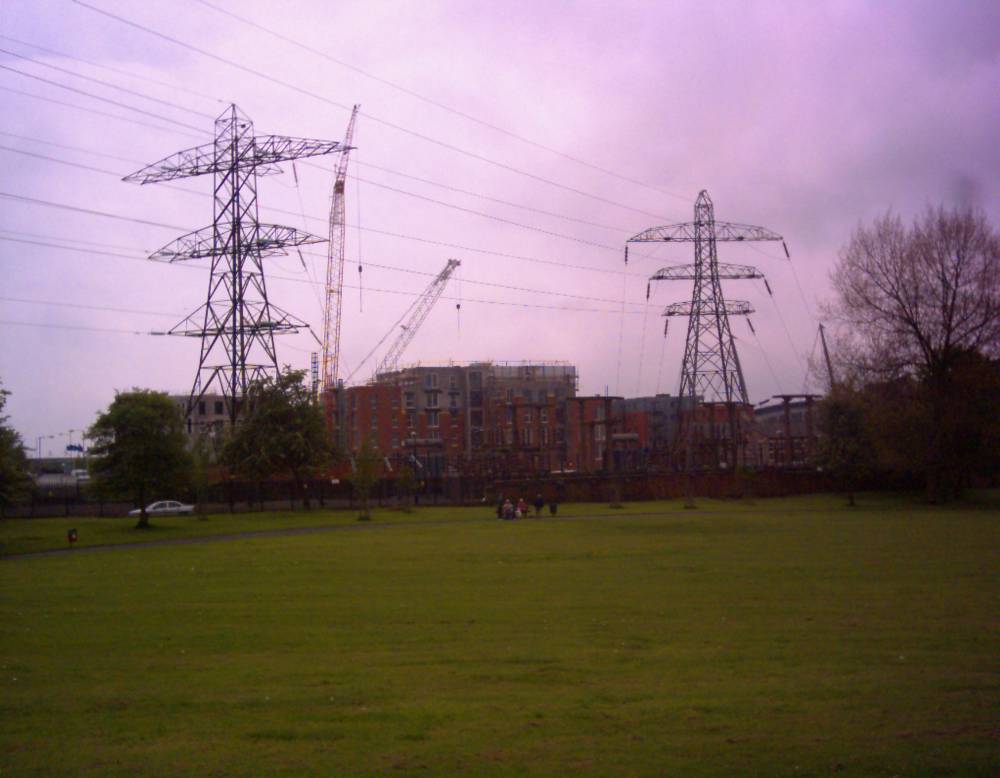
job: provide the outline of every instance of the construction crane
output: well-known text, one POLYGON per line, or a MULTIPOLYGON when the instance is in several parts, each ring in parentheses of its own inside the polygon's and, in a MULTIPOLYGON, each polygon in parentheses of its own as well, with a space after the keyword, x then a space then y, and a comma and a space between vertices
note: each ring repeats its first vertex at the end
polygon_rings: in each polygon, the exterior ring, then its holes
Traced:
POLYGON ((339 368, 346 233, 345 209, 345 187, 347 168, 356 119, 360 106, 355 104, 347 128, 336 170, 329 221, 329 235, 323 323, 322 358, 322 389, 328 393, 337 387, 339 368))
POLYGON ((401 331, 376 369, 373 377, 383 373, 395 371, 398 367, 399 359, 412 340, 443 292, 448 281, 453 272, 461 264, 459 260, 449 259, 445 267, 432 281, 401 318, 406 320, 400 326, 401 331))

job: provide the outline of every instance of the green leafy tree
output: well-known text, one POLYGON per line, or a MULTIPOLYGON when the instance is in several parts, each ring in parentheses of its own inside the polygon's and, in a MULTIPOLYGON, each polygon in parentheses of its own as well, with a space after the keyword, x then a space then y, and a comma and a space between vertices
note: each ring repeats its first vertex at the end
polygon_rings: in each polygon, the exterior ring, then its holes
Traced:
MULTIPOLYGON (((828 312, 841 324, 840 361, 860 384, 898 390, 892 402, 880 408, 886 428, 897 427, 896 420, 908 417, 915 425, 905 431, 906 447, 895 446, 896 451, 923 479, 932 502, 952 497, 960 490, 970 462, 980 462, 988 453, 977 446, 989 437, 971 433, 991 422, 988 398, 981 396, 981 383, 969 376, 986 374, 983 365, 1000 357, 1000 237, 980 211, 931 209, 908 226, 891 213, 857 229, 844 249, 831 277, 836 297, 828 312)), ((890 438, 876 442, 886 450, 895 448, 890 438)))
POLYGON ((97 490, 104 496, 126 496, 138 503, 141 512, 136 528, 143 529, 150 525, 146 509, 147 501, 155 496, 161 498, 188 487, 191 468, 191 458, 186 446, 182 415, 178 407, 166 394, 134 388, 131 392, 120 392, 107 410, 101 414, 86 434, 91 440, 91 469, 97 490))
MULTIPOLYGON (((274 476, 291 476, 300 494, 304 481, 320 472, 332 462, 333 452, 322 411, 305 382, 305 372, 287 369, 275 377, 269 376, 252 384, 247 393, 244 416, 238 423, 223 448, 222 457, 224 463, 236 474, 257 481, 274 476)), ((309 499, 307 494, 303 502, 309 507, 309 499)))
POLYGON ((365 438, 355 456, 355 467, 352 480, 354 492, 361 503, 361 513, 358 518, 366 521, 370 519, 369 500, 371 493, 378 481, 381 474, 382 457, 378 450, 371 442, 369 438, 365 438))
POLYGON ((401 466, 398 472, 396 480, 396 486, 397 494, 401 502, 401 507, 404 512, 410 512, 412 497, 417 485, 416 477, 412 466, 408 463, 401 466))
POLYGON ((27 494, 30 489, 31 480, 28 474, 26 457, 22 441, 18 432, 8 425, 8 417, 2 414, 9 391, 0 389, 0 508, 5 508, 27 494))

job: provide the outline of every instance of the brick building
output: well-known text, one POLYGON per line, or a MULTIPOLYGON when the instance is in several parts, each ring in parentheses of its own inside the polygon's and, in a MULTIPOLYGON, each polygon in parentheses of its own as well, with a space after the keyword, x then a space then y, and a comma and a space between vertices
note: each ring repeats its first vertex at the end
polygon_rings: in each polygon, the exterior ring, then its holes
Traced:
POLYGON ((423 474, 433 476, 467 474, 497 476, 515 473, 548 471, 561 466, 564 435, 564 400, 575 395, 577 376, 574 366, 553 363, 513 365, 485 362, 466 365, 418 366, 379 375, 374 383, 342 390, 335 434, 349 452, 356 452, 367 438, 372 440, 390 464, 415 461, 423 474))

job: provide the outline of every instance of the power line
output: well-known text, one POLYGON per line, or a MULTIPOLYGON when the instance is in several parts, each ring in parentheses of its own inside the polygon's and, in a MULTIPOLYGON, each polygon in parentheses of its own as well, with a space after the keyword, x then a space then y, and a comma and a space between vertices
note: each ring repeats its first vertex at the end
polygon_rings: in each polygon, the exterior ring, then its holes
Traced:
MULTIPOLYGON (((603 302, 618 305, 623 301, 534 288, 519 287, 492 282, 471 280, 466 277, 465 282, 476 285, 535 294, 570 298, 593 302, 603 302)), ((152 261, 145 256, 119 253, 82 248, 41 241, 12 238, 0 234, 0 241, 14 242, 44 247, 61 249, 144 262, 152 261)), ((286 276, 272 273, 267 276, 273 279, 322 286, 323 282, 286 276)), ((419 275, 437 275, 427 272, 378 264, 368 263, 373 267, 419 275)), ((159 263, 199 270, 196 266, 183 263, 168 263, 159 261, 159 263)), ((394 290, 380 290, 389 293, 412 294, 409 292, 394 290)), ((566 310, 560 306, 546 306, 555 310, 566 310)), ((477 302, 506 302, 502 301, 471 300, 477 302)), ((34 233, 21 233, 41 237, 52 237, 38 235, 34 233)), ((319 256, 310 252, 303 252, 311 256, 319 256)), ((73 239, 54 238, 67 241, 73 239)), ((7 230, 0 230, 0 232, 12 232, 7 230)), ((344 284, 349 288, 358 288, 348 285, 344 284)), ((415 296, 421 292, 413 292, 415 296)), ((120 246, 111 247, 124 248, 120 246)))
MULTIPOLYGON (((611 247, 581 238, 566 235, 539 227, 524 224, 498 216, 478 211, 442 201, 412 192, 376 182, 359 178, 355 176, 355 180, 401 194, 430 202, 445 207, 451 208, 494 220, 524 229, 530 230, 573 241, 617 251, 619 247, 611 247)), ((596 227, 618 231, 626 232, 625 228, 619 229, 564 215, 557 214, 529 206, 524 206, 455 187, 421 178, 380 166, 369 165, 373 168, 451 190, 512 206, 540 213, 552 217, 566 219, 596 227)), ((143 97, 147 96, 110 83, 97 80, 102 84, 111 88, 118 89, 143 97)), ((203 117, 212 118, 207 114, 172 103, 170 105, 203 117)), ((326 172, 319 164, 303 162, 304 165, 326 172)), ((50 158, 54 161, 61 161, 65 164, 81 166, 77 163, 72 163, 50 158)), ((60 68, 61 71, 74 75, 80 75, 60 68)), ((188 192, 189 191, 178 187, 178 191, 188 192)), ((130 107, 123 103, 114 104, 130 107)), ((640 256, 651 256, 646 254, 636 254, 640 256)), ((161 117, 168 121, 167 117, 161 117)))
POLYGON ((214 102, 223 103, 224 101, 217 97, 203 93, 189 87, 158 80, 149 76, 130 72, 126 70, 95 62, 91 60, 45 47, 6 35, 0 34, 0 38, 9 41, 56 56, 82 63, 91 67, 112 72, 136 80, 145 81, 160 86, 194 95, 214 102))
POLYGON ((594 164, 491 123, 454 108, 387 79, 375 75, 276 31, 266 26, 222 8, 206 0, 194 0, 205 6, 279 39, 323 58, 338 65, 448 112, 497 132, 591 169, 633 184, 682 200, 686 202, 688 198, 594 164))
POLYGON ((184 133, 129 117, 124 117, 96 109, 78 105, 61 100, 40 95, 0 85, 0 90, 15 94, 32 99, 50 103, 101 116, 165 132, 183 135, 201 140, 205 138, 205 134, 195 135, 188 133, 184 133))
MULTIPOLYGON (((609 269, 513 254, 477 247, 472 247, 358 225, 349 225, 364 231, 392 237, 477 253, 483 253, 516 260, 550 265, 570 269, 613 274, 617 275, 617 271, 609 269)), ((164 227, 185 232, 187 228, 134 219, 104 212, 92 211, 30 198, 23 198, 38 204, 44 204, 53 207, 61 207, 116 219, 164 227)), ((54 162, 87 169, 118 177, 120 173, 113 171, 83 165, 58 158, 6 147, 0 146, 3 149, 41 158, 54 162)), ((161 184, 177 191, 201 197, 211 197, 208 193, 195 191, 171 185, 161 184)), ((271 206, 263 207, 281 214, 299 215, 292 211, 271 206)), ((326 221, 319 217, 301 214, 304 218, 316 221, 326 221)), ((0 196, 20 197, 16 195, 0 193, 0 196)), ((630 274, 632 276, 645 278, 644 274, 630 274)))
POLYGON ((0 197, 33 204, 113 219, 169 229, 179 231, 186 232, 186 228, 174 225, 133 217, 127 217, 103 211, 85 208, 38 198, 34 198, 22 195, 0 191, 0 197))
POLYGON ((102 311, 106 312, 123 313, 162 317, 182 317, 183 314, 150 311, 146 309, 133 309, 110 306, 103 306, 69 302, 0 296, 0 301, 54 307, 102 311))
POLYGON ((0 53, 4 53, 42 67, 57 71, 85 81, 116 89, 123 92, 182 111, 186 111, 210 119, 215 119, 211 115, 185 107, 169 101, 149 95, 100 79, 78 73, 68 69, 32 58, 0 47, 0 53))
MULTIPOLYGON (((242 64, 103 9, 99 8, 81 0, 72 0, 75 4, 161 39, 265 80, 346 111, 351 111, 351 107, 305 88, 242 64)), ((665 218, 660 215, 630 206, 563 184, 435 138, 374 115, 362 112, 360 115, 371 121, 468 157, 534 180, 601 202, 658 219, 665 218)))
POLYGON ((133 335, 152 335, 155 333, 119 328, 113 328, 97 327, 82 325, 64 325, 49 323, 29 322, 9 320, 0 320, 0 325, 11 326, 19 326, 49 329, 55 329, 77 331, 130 334, 133 335))
POLYGON ((193 130, 197 132, 201 132, 200 128, 172 119, 168 117, 123 103, 60 83, 56 81, 32 74, 4 65, 0 64, 1 69, 78 94, 148 116, 153 117, 184 128, 193 130))

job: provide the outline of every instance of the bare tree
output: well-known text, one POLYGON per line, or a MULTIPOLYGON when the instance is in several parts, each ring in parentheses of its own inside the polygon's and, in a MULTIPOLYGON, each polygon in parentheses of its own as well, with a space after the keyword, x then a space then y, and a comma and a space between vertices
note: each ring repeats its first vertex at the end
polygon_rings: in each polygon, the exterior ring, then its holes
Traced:
POLYGON ((842 252, 831 278, 837 298, 827 309, 840 326, 841 364, 848 368, 848 380, 886 385, 907 383, 917 389, 924 445, 909 455, 918 460, 932 500, 948 496, 961 476, 955 455, 964 444, 957 428, 949 422, 961 415, 967 424, 968 413, 955 413, 969 393, 969 374, 983 374, 969 364, 1000 357, 1000 238, 982 213, 968 209, 951 210, 931 208, 908 228, 891 212, 869 224, 859 226, 842 252))

